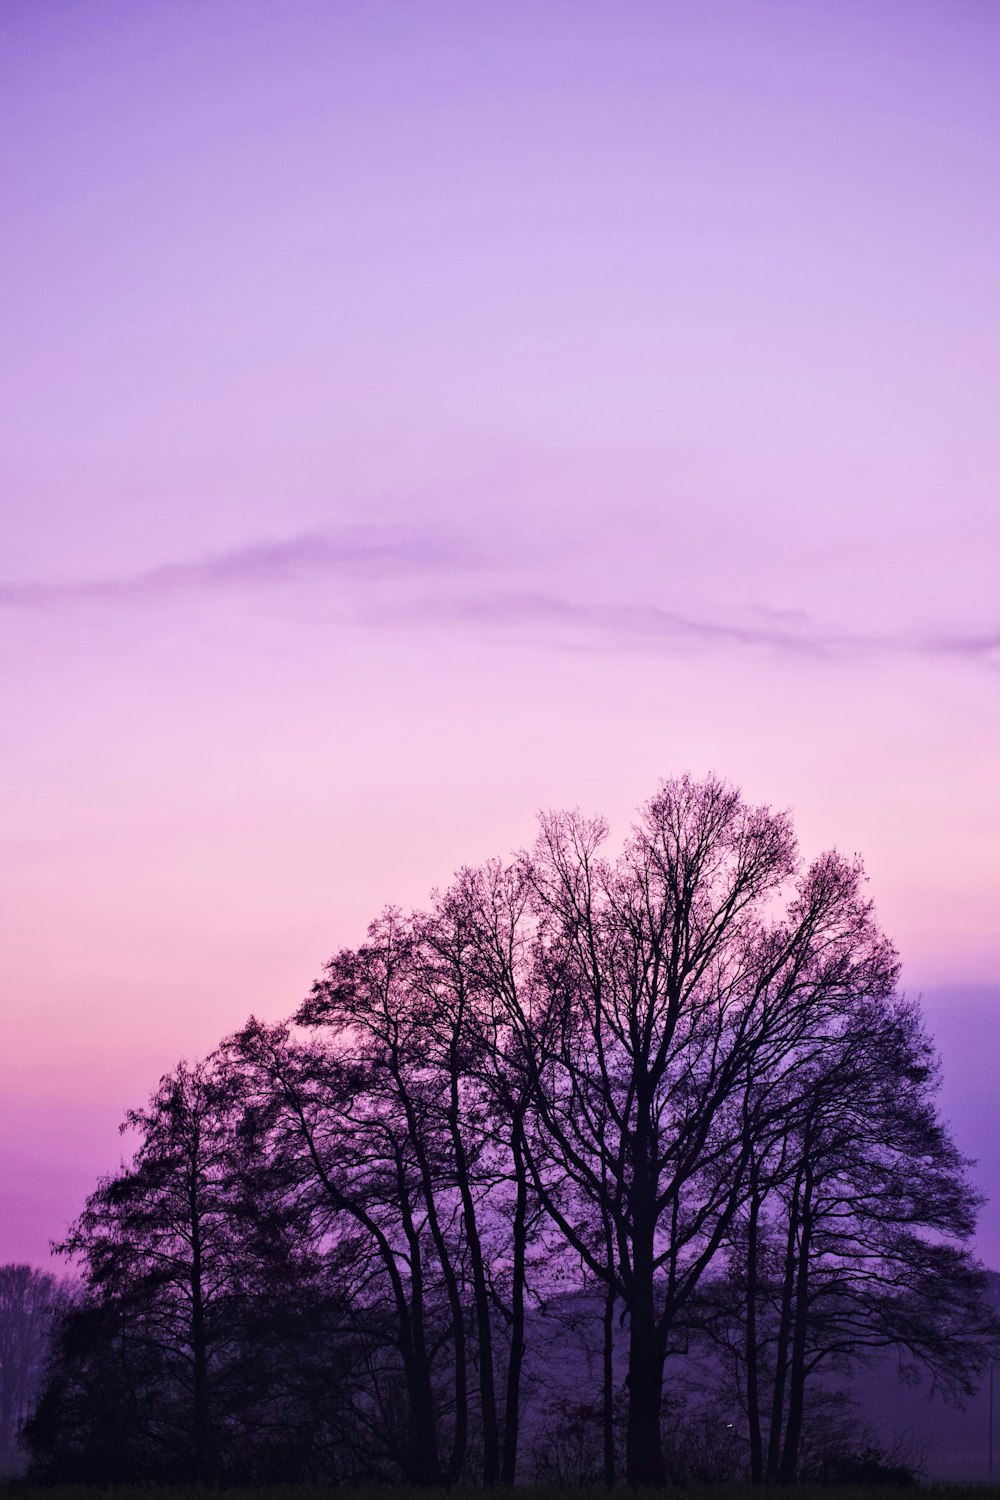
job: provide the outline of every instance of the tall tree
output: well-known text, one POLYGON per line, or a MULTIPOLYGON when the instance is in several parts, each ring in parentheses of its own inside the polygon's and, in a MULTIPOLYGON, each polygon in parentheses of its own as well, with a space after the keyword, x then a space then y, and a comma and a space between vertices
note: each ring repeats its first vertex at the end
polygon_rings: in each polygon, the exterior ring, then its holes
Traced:
MULTIPOLYGON (((436 1483, 460 1473, 467 1443, 463 1307, 454 1283, 457 1273, 452 1246, 444 1232, 434 1185, 433 1132, 427 1126, 427 1098, 417 1079, 405 1077, 397 1040, 388 1043, 359 1027, 353 1045, 341 1048, 319 1040, 304 1044, 293 1039, 287 1026, 268 1027, 253 1021, 229 1044, 228 1054, 244 1068, 244 1086, 260 1150, 268 1155, 313 1242, 339 1243, 344 1256, 353 1255, 355 1296, 375 1343, 397 1354, 407 1410, 400 1433, 393 1432, 387 1388, 372 1365, 376 1399, 382 1400, 389 1448, 406 1478, 415 1483, 436 1483), (449 1396, 441 1395, 442 1360, 451 1350, 449 1396), (452 1410, 450 1444, 445 1437, 444 1408, 452 1410)), ((396 985, 395 938, 387 951, 370 949, 357 956, 374 984, 396 985)), ((391 1368, 383 1373, 392 1383, 396 1372, 391 1368)), ((359 990, 368 984, 355 974, 359 990)))
POLYGON ((296 1018, 304 1025, 324 1030, 341 1054, 363 1052, 391 1091, 418 1165, 424 1210, 452 1312, 456 1429, 464 1434, 448 1471, 457 1476, 464 1454, 469 1392, 475 1382, 483 1483, 512 1482, 516 1471, 528 1247, 535 1215, 523 1145, 526 1098, 522 1069, 512 1069, 505 1052, 510 1027, 493 991, 495 950, 513 941, 525 901, 493 868, 482 872, 464 871, 430 909, 404 920, 394 911, 372 926, 365 946, 336 955, 296 1018), (466 1337, 463 1308, 471 1303, 471 1326, 466 1337))
POLYGON ((830 853, 799 875, 788 817, 745 805, 738 792, 713 779, 699 784, 685 778, 663 785, 614 864, 598 857, 606 827, 575 815, 547 817, 529 865, 538 924, 532 1009, 518 1002, 516 1018, 533 1071, 533 1179, 554 1222, 593 1273, 620 1295, 629 1319, 627 1474, 631 1484, 658 1483, 663 1475, 660 1421, 663 1367, 672 1328, 712 1260, 746 1192, 753 1141, 786 1106, 783 1082, 802 1062, 802 1047, 852 997, 890 995, 896 972, 895 954, 875 926, 857 866, 830 853), (543 1170, 543 1159, 557 1162, 557 1172, 543 1170), (605 1223, 613 1225, 608 1256, 605 1223))

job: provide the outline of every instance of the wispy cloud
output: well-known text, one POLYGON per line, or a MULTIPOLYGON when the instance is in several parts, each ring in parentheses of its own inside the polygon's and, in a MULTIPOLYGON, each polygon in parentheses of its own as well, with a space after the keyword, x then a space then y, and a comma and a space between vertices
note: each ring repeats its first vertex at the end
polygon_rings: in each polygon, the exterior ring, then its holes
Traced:
MULTIPOLYGON (((656 650, 714 646, 765 649, 819 659, 842 656, 891 654, 968 660, 1000 670, 1000 630, 973 634, 858 632, 823 628, 802 611, 753 610, 748 620, 693 617, 658 606, 576 601, 540 592, 504 592, 481 595, 417 601, 398 612, 410 618, 416 615, 429 623, 450 623, 513 631, 572 648, 656 650)), ((385 620, 384 606, 377 614, 385 620)))
POLYGON ((462 538, 441 532, 354 528, 336 534, 318 533, 248 545, 126 575, 83 580, 41 580, 0 584, 0 607, 44 609, 89 602, 125 605, 186 595, 285 587, 334 580, 342 585, 338 597, 349 618, 370 626, 455 627, 505 634, 545 646, 578 650, 678 651, 699 648, 755 648, 816 659, 871 655, 898 655, 966 661, 1000 671, 1000 628, 967 633, 869 632, 823 627, 802 610, 776 610, 763 605, 731 619, 685 614, 654 604, 581 600, 547 591, 507 588, 486 565, 486 560, 462 538), (410 584, 404 593, 378 584, 410 584))
POLYGON ((351 528, 334 535, 318 533, 255 543, 211 554, 191 561, 166 564, 134 573, 81 580, 42 579, 20 583, 0 582, 0 606, 37 608, 90 602, 127 603, 191 593, 282 585, 314 577, 339 576, 353 580, 399 574, 420 575, 448 568, 473 566, 476 558, 463 540, 437 533, 351 528))

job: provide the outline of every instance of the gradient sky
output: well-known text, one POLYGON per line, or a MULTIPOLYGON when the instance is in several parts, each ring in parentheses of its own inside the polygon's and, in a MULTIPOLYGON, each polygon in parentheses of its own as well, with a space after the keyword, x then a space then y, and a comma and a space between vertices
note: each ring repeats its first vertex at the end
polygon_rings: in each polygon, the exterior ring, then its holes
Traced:
POLYGON ((944 1109, 997 1201, 984 1214, 981 1252, 1000 1266, 1000 1150, 992 1137, 1000 1040, 1000 90, 1000 11, 993 0, 628 0, 322 0, 14 0, 0 8, 0 126, 3 132, 0 615, 3 936, 0 1023, 0 1255, 41 1261, 99 1173, 118 1161, 117 1122, 181 1056, 198 1056, 248 1016, 289 1014, 335 946, 355 941, 384 902, 417 903, 458 866, 526 843, 538 807, 579 805, 624 826, 661 776, 715 769, 757 799, 792 808, 805 853, 831 845, 865 856, 877 905, 945 1055, 944 1109))

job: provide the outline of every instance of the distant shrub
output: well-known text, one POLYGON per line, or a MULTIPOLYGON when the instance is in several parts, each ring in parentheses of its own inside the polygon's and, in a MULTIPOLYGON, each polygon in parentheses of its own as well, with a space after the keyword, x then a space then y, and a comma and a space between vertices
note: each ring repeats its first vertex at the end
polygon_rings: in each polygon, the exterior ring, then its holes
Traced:
POLYGON ((874 1442, 867 1444, 857 1452, 830 1454, 821 1460, 814 1472, 806 1477, 820 1484, 833 1486, 852 1485, 884 1485, 898 1487, 912 1487, 920 1482, 923 1464, 921 1455, 915 1445, 899 1441, 889 1450, 874 1442))

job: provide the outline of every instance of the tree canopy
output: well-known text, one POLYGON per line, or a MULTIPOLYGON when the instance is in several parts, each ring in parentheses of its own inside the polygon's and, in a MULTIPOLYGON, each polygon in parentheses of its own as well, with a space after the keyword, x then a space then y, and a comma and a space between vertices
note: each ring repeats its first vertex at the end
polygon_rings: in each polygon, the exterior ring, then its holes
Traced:
POLYGON ((570 812, 542 816, 536 845, 512 859, 465 870, 421 912, 385 911, 358 947, 337 952, 291 1020, 274 1024, 252 1019, 204 1062, 167 1073, 148 1106, 127 1116, 139 1142, 131 1164, 99 1184, 64 1243, 83 1269, 87 1296, 68 1320, 31 1435, 38 1472, 76 1477, 403 1477, 422 1484, 476 1478, 487 1486, 524 1476, 546 1442, 538 1390, 569 1347, 550 1330, 569 1327, 600 1373, 582 1402, 594 1441, 593 1476, 649 1485, 676 1471, 677 1351, 709 1363, 715 1400, 730 1403, 733 1462, 755 1480, 794 1478, 826 1379, 887 1348, 954 1394, 971 1391, 996 1334, 970 1244, 978 1202, 935 1106, 938 1065, 915 1006, 897 993, 898 957, 877 923, 860 862, 830 851, 802 862, 788 815, 752 805, 718 778, 664 782, 615 856, 603 821, 570 812), (110 1422, 128 1433, 110 1454, 102 1440, 110 1422))

